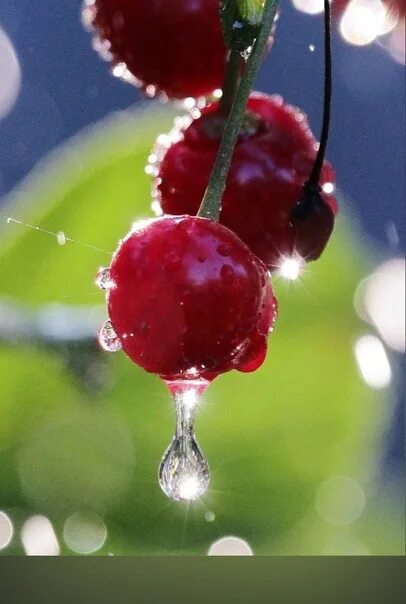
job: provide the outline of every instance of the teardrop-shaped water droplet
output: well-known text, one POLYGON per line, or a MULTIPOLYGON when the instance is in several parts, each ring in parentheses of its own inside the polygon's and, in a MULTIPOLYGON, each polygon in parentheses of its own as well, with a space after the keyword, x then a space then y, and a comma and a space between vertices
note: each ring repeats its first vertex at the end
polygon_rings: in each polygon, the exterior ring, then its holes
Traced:
POLYGON ((208 488, 210 478, 208 465, 195 439, 194 432, 194 422, 199 399, 210 382, 203 380, 184 380, 176 382, 172 382, 168 384, 174 398, 176 413, 176 431, 172 442, 163 457, 159 471, 159 482, 162 489, 169 498, 178 501, 192 501, 202 496, 208 488))
POLYGON ((100 268, 100 269, 97 274, 95 282, 98 287, 103 290, 107 290, 112 288, 114 286, 114 282, 112 280, 110 276, 110 268, 100 268))
POLYGON ((114 329, 110 320, 106 320, 103 326, 100 331, 99 336, 99 342, 101 346, 105 351, 110 352, 115 352, 120 351, 122 347, 120 340, 117 335, 114 329))

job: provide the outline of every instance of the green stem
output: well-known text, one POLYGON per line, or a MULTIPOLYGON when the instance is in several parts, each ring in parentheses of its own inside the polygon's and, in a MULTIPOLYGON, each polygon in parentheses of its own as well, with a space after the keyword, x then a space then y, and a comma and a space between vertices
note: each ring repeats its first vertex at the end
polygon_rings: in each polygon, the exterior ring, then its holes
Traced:
POLYGON ((248 60, 234 101, 225 127, 217 156, 201 206, 197 216, 219 221, 221 209, 221 202, 224 191, 233 153, 244 117, 247 103, 267 45, 278 7, 279 0, 266 0, 261 28, 248 60))
POLYGON ((230 50, 226 68, 226 72, 223 87, 223 94, 220 103, 220 111, 224 114, 228 115, 232 107, 241 79, 242 56, 237 50, 230 50))

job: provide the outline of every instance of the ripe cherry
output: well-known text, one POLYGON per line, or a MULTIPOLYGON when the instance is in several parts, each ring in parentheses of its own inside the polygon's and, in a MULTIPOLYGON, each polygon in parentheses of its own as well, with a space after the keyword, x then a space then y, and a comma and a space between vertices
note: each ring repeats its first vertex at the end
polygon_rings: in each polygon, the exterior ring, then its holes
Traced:
POLYGON ((110 269, 107 292, 109 318, 126 354, 138 365, 168 381, 187 379, 211 379, 228 370, 253 371, 261 365, 266 355, 267 338, 276 317, 276 302, 266 268, 237 236, 222 225, 203 218, 185 216, 157 218, 134 228, 120 244, 114 256, 110 269))
MULTIPOLYGON (((277 269, 285 258, 298 254, 305 260, 317 260, 325 247, 332 231, 337 204, 333 196, 335 175, 330 165, 325 161, 321 176, 322 192, 312 210, 307 202, 305 213, 302 205, 296 210, 303 193, 303 186, 311 172, 316 153, 317 143, 302 112, 288 105, 280 97, 253 93, 250 98, 244 126, 238 140, 223 198, 220 222, 236 233, 270 269, 277 269)), ((175 215, 197 213, 207 185, 217 152, 225 117, 221 113, 220 104, 214 104, 204 110, 201 116, 181 131, 174 131, 164 139, 166 147, 158 144, 152 156, 159 164, 150 167, 156 177, 154 187, 156 202, 164 213, 175 215), (168 144, 171 137, 176 142, 168 144)))
POLYGON ((171 98, 199 97, 209 95, 216 89, 221 88, 224 76, 226 56, 226 50, 221 29, 218 0, 87 0, 85 7, 87 18, 95 29, 102 41, 107 44, 115 64, 123 64, 144 89, 149 93, 156 90, 164 93, 171 98))

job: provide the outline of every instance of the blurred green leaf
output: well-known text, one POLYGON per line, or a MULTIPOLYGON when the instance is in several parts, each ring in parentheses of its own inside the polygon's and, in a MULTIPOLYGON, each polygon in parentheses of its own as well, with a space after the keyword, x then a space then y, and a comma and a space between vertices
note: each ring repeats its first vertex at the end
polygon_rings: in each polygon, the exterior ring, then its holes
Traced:
MULTIPOLYGON (((367 269, 363 264, 364 250, 341 216, 332 243, 320 262, 309 265, 300 283, 286 284, 274 279, 280 302, 280 318, 270 339, 268 361, 256 374, 245 375, 234 372, 219 378, 209 389, 198 417, 197 436, 213 470, 211 488, 202 502, 187 506, 168 502, 158 487, 156 476, 160 457, 171 439, 174 419, 168 392, 158 379, 133 366, 122 354, 105 355, 106 371, 112 374, 103 393, 83 392, 59 352, 34 345, 3 347, 0 356, 0 452, 5 470, 0 485, 0 504, 26 515, 32 510, 50 515, 61 539, 63 523, 70 513, 96 510, 104 516, 110 534, 102 553, 205 553, 213 540, 230 533, 248 540, 256 553, 321 553, 330 537, 353 548, 352 527, 331 527, 319 518, 315 506, 316 491, 323 481, 334 475, 349 475, 359 482, 368 498, 373 489, 375 469, 390 409, 359 378, 351 351, 355 338, 365 330, 355 315, 352 302, 354 290, 367 269), (208 509, 216 514, 214 522, 204 520, 208 509)), ((150 215, 150 181, 143 171, 147 156, 158 131, 168 131, 173 115, 155 106, 152 111, 118 114, 75 140, 41 165, 14 195, 3 214, 53 232, 63 231, 71 238, 111 252, 134 220, 150 215)), ((94 288, 94 276, 99 266, 109 264, 109 254, 73 243, 58 247, 56 237, 3 221, 0 261, 0 295, 34 306, 49 302, 76 304, 103 304, 103 295, 94 288)))

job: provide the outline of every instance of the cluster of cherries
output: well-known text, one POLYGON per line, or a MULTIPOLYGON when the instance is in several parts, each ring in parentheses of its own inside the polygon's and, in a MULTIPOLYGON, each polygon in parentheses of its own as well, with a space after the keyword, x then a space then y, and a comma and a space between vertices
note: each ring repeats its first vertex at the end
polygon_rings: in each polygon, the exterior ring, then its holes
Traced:
MULTIPOLYGON (((221 28, 218 0, 85 0, 84 17, 93 30, 97 48, 112 61, 114 72, 135 83, 149 95, 158 94, 170 99, 207 98, 205 107, 193 111, 189 119, 179 121, 169 135, 161 135, 150 157, 148 170, 154 177, 153 189, 154 207, 161 216, 137 224, 120 243, 109 268, 100 272, 97 283, 106 290, 109 318, 102 330, 101 341, 105 349, 114 350, 121 347, 133 362, 167 382, 174 394, 181 392, 185 400, 203 384, 232 369, 247 372, 255 371, 265 360, 268 339, 277 315, 277 304, 269 274, 282 268, 285 262, 305 263, 320 256, 332 232, 337 208, 333 195, 335 175, 326 161, 321 170, 320 185, 305 203, 301 202, 304 186, 311 173, 318 147, 304 114, 277 95, 251 94, 234 153, 223 199, 219 223, 197 215, 218 151, 227 115, 221 102, 212 93, 222 88, 228 55, 221 28)), ((167 494, 176 499, 194 499, 207 487, 208 473, 192 441, 183 470, 178 468, 182 455, 172 447, 167 453, 161 475, 161 485, 167 494)), ((183 410, 185 423, 191 416, 183 410)))

